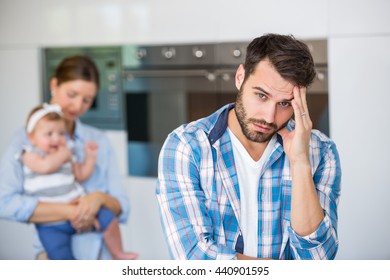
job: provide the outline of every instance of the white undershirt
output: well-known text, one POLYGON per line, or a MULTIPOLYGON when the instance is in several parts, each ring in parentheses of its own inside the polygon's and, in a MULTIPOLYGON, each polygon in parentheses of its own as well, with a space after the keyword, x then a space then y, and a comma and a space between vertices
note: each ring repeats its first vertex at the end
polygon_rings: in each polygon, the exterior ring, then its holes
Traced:
POLYGON ((276 140, 276 135, 273 136, 269 142, 261 157, 258 161, 254 161, 240 141, 232 132, 228 127, 228 131, 232 142, 234 158, 238 179, 240 194, 241 212, 240 227, 244 243, 244 254, 249 256, 256 257, 258 256, 258 197, 259 179, 266 162, 269 157, 276 140))

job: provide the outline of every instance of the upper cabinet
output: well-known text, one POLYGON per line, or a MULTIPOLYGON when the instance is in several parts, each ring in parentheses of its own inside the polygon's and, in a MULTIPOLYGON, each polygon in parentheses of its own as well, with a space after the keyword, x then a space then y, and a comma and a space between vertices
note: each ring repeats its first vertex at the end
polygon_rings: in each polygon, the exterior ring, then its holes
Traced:
POLYGON ((338 0, 329 0, 329 36, 367 35, 381 35, 390 33, 390 18, 389 14, 390 10, 390 1, 386 0, 346 0, 342 1, 338 0))
POLYGON ((1 15, 0 20, 0 46, 6 46, 11 47, 23 45, 36 46, 66 46, 147 43, 183 43, 199 41, 204 42, 233 41, 240 40, 247 41, 262 34, 271 32, 287 34, 292 34, 300 38, 323 38, 327 37, 328 2, 321 0, 280 0, 276 1, 256 0, 237 1, 233 0, 192 0, 188 1, 172 0, 135 0, 131 1, 123 0, 104 0, 88 1, 70 0, 61 2, 49 0, 2 0, 0 6, 1 15))
POLYGON ((328 1, 318 0, 281 0, 273 1, 257 0, 235 1, 218 0, 219 6, 215 14, 218 20, 217 22, 218 26, 217 34, 222 41, 227 40, 248 40, 266 33, 273 33, 292 34, 298 38, 326 38, 328 34, 327 26, 328 22, 328 1))

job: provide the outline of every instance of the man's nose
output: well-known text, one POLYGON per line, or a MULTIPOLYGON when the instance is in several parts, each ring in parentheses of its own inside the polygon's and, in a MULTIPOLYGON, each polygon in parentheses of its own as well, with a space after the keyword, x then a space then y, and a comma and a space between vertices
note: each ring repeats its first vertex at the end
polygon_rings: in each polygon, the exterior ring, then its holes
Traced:
POLYGON ((270 102, 268 102, 265 107, 263 112, 264 120, 269 124, 273 124, 275 119, 276 109, 276 105, 274 103, 270 102))

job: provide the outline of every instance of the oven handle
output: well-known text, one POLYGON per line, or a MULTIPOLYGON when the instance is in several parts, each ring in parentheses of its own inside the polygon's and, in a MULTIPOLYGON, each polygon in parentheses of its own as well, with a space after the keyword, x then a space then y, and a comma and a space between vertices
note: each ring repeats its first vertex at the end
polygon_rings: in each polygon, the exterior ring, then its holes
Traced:
POLYGON ((123 70, 123 76, 126 80, 131 81, 137 78, 164 78, 187 77, 204 77, 213 82, 217 77, 222 75, 224 73, 231 73, 236 71, 231 69, 225 70, 220 69, 212 71, 204 69, 192 69, 190 70, 123 70))

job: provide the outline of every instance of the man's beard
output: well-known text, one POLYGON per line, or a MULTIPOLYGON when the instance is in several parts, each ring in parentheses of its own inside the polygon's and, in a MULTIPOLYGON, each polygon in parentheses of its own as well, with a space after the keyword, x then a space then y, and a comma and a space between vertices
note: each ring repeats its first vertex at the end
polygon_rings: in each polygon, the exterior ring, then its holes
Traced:
POLYGON ((254 142, 261 143, 268 142, 273 136, 276 133, 281 129, 286 126, 289 120, 279 127, 273 123, 267 123, 265 120, 252 118, 247 119, 247 114, 242 101, 242 94, 241 89, 238 94, 237 99, 235 105, 235 113, 239 123, 242 131, 245 137, 249 140, 254 142), (258 131, 250 130, 249 125, 251 123, 258 124, 272 129, 271 133, 265 133, 258 131))

